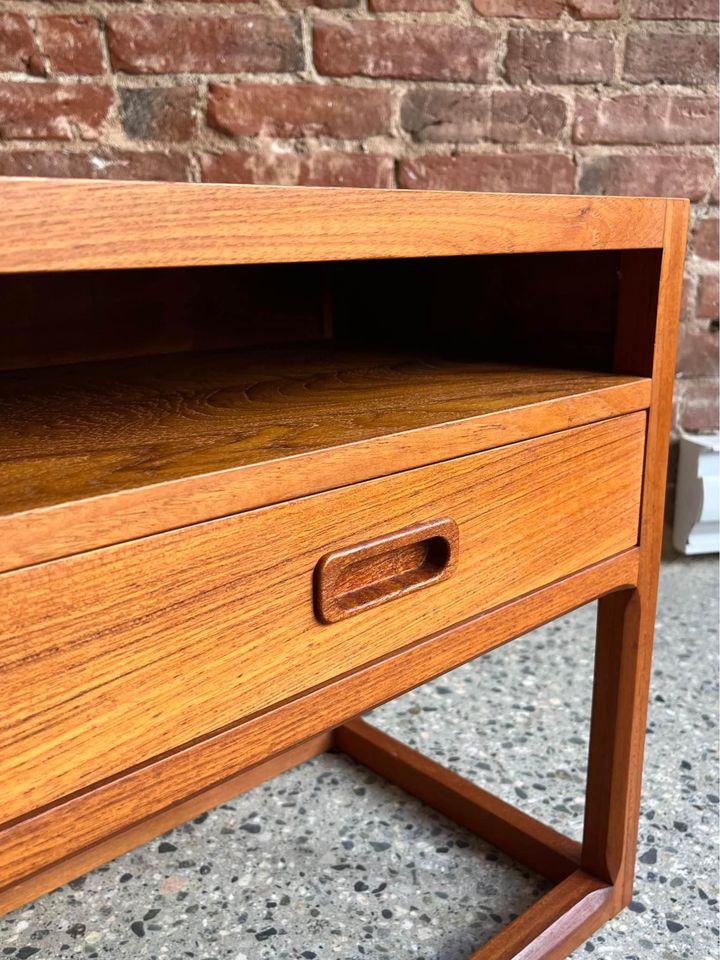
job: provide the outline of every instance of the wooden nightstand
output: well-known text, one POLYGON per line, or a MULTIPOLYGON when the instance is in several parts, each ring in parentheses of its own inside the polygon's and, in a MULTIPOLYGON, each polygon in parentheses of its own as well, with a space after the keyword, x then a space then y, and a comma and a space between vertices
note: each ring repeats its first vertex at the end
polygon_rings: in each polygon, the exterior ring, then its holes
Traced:
POLYGON ((630 900, 632 886, 687 206, 680 200, 518 196, 160 184, 0 180, 3 321, 0 330, 0 561, 2 718, 0 722, 0 907, 7 911, 334 744, 558 884, 474 956, 475 960, 564 957, 630 900), (577 844, 357 719, 363 712, 595 598, 600 598, 584 840, 577 844))

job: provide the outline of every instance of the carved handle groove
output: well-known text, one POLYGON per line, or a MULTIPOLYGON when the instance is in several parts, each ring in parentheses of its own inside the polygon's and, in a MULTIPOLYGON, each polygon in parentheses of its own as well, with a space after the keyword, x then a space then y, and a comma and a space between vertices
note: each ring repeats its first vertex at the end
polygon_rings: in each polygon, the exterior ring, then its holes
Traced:
POLYGON ((441 519, 432 522, 422 523, 376 539, 327 554, 316 565, 314 576, 314 605, 317 618, 324 623, 333 623, 412 591, 420 589, 447 578, 456 567, 459 551, 459 529, 452 519, 441 519))

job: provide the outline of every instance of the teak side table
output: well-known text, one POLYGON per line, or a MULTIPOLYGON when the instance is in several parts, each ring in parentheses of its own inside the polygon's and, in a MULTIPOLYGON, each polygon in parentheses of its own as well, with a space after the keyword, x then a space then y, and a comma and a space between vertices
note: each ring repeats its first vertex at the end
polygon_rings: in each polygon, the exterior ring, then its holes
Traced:
POLYGON ((688 206, 681 200, 496 195, 33 180, 0 180, 2 323, 0 327, 0 681, 0 909, 10 910, 333 745, 555 882, 554 888, 473 955, 475 960, 563 958, 629 901, 632 891, 674 365, 688 206), (600 599, 583 843, 576 843, 364 723, 361 713, 583 604, 600 599))

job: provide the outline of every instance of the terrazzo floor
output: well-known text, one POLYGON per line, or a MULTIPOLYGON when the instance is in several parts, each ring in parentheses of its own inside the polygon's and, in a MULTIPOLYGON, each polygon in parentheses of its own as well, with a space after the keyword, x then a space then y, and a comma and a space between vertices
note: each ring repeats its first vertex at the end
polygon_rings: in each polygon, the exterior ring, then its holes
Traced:
MULTIPOLYGON (((339 754, 315 759, 87 875, 0 920, 0 956, 16 960, 70 958, 233 960, 462 960, 547 888, 545 882, 339 754)), ((715 960, 718 956, 718 730, 717 561, 713 559, 676 560, 664 564, 654 666, 636 891, 633 904, 572 956, 595 954, 603 960, 715 960)), ((578 838, 581 826, 593 649, 594 607, 586 607, 375 711, 373 722, 497 794, 578 838)))

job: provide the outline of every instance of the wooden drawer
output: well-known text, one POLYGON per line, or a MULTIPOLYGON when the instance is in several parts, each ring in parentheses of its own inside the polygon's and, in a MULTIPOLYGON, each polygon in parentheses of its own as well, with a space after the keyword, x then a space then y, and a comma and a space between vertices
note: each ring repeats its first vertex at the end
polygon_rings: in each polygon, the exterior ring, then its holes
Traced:
POLYGON ((591 425, 9 573, 0 577, 0 602, 8 614, 0 627, 0 677, 4 707, 0 718, 0 782, 5 783, 0 811, 3 822, 255 713, 434 632, 633 546, 637 540, 646 415, 638 413, 591 425), (421 523, 452 519, 459 529, 459 555, 449 577, 333 623, 320 623, 313 605, 313 572, 323 555, 421 523))

